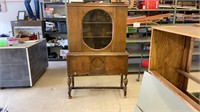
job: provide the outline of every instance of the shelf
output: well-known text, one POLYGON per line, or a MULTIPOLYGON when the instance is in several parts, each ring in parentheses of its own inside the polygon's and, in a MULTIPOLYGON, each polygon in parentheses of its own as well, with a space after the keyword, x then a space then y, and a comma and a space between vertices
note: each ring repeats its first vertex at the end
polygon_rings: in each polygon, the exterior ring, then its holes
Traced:
POLYGON ((200 9, 129 9, 128 12, 143 12, 148 11, 146 12, 151 11, 160 11, 160 12, 164 11, 168 12, 169 11, 176 11, 174 10, 179 11, 200 11, 200 9))
POLYGON ((111 36, 84 36, 84 38, 109 38, 109 39, 113 37, 111 36))
POLYGON ((200 42, 200 39, 195 39, 196 42, 199 46, 198 42, 200 42))
POLYGON ((196 61, 198 62, 192 62, 191 71, 200 71, 200 62, 196 61))
POLYGON ((14 26, 14 29, 41 29, 41 26, 14 26))
POLYGON ((44 20, 51 21, 66 21, 66 18, 44 18, 44 20))
POLYGON ((65 5, 65 3, 63 2, 43 2, 44 5, 65 5))
POLYGON ((149 11, 174 11, 174 9, 130 9, 127 11, 132 12, 136 12, 149 11))
POLYGON ((200 11, 200 9, 176 9, 176 11, 200 11))
POLYGON ((150 37, 140 37, 136 38, 127 38, 126 42, 127 44, 138 43, 149 43, 150 41, 150 37))
MULTIPOLYGON (((142 51, 141 50, 139 51, 136 50, 134 51, 127 50, 127 51, 129 54, 129 58, 136 57, 134 58, 139 57, 140 58, 142 54, 142 51)), ((143 52, 143 57, 148 57, 149 55, 149 51, 143 51, 144 53, 143 52)))
POLYGON ((170 9, 174 8, 174 5, 170 4, 159 4, 159 8, 172 8, 170 9))
POLYGON ((149 32, 133 32, 129 33, 129 32, 126 34, 151 34, 151 31, 147 31, 149 32))
POLYGON ((112 22, 83 22, 83 24, 112 24, 112 22))
POLYGON ((49 31, 45 31, 44 34, 67 34, 67 32, 57 32, 49 31))
POLYGON ((193 55, 200 55, 200 48, 195 48, 193 52, 193 55))

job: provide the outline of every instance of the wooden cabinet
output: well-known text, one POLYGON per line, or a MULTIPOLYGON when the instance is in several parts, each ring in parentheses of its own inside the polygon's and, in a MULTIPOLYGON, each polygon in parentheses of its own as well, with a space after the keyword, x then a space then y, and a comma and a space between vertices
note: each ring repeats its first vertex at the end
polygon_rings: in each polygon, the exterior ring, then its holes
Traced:
POLYGON ((149 72, 153 75, 159 80, 184 102, 187 104, 196 111, 200 112, 199 99, 194 96, 187 91, 188 81, 190 79, 198 84, 200 84, 200 80, 196 77, 192 75, 189 74, 191 67, 192 57, 194 46, 194 44, 195 40, 200 39, 200 27, 194 26, 162 26, 158 27, 153 27, 152 35, 151 39, 150 60, 149 72))
POLYGON ((127 79, 127 75, 128 55, 125 50, 126 44, 126 31, 127 11, 127 7, 125 4, 113 3, 86 3, 88 4, 80 3, 72 3, 67 5, 68 23, 68 29, 69 49, 69 53, 67 54, 68 74, 69 97, 71 98, 71 89, 78 89, 89 88, 87 89, 96 88, 115 88, 124 90, 124 94, 126 97, 127 79), (74 87, 74 77, 77 76, 90 76, 90 75, 94 76, 95 75, 121 75, 121 82, 120 87, 74 87))

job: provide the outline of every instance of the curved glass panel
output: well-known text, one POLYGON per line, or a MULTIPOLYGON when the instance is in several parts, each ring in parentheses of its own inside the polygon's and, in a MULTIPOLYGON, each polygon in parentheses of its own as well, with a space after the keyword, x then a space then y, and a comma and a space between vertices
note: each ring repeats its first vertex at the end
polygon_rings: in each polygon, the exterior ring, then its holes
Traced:
POLYGON ((112 20, 109 14, 106 12, 102 10, 98 9, 94 10, 89 11, 84 17, 83 20, 83 39, 87 46, 88 46, 94 49, 101 49, 106 47, 107 46, 108 46, 112 39, 112 20))

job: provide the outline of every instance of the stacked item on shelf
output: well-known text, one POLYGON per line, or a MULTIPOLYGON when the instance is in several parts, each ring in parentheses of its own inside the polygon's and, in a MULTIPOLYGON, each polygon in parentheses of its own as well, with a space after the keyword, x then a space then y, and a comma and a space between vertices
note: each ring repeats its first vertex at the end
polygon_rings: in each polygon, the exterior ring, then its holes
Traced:
POLYGON ((45 31, 56 31, 56 28, 55 23, 46 21, 45 23, 46 27, 45 25, 45 31))
POLYGON ((194 21, 199 22, 200 22, 200 14, 196 13, 189 14, 177 13, 176 16, 176 21, 181 22, 196 22, 194 21))
POLYGON ((39 32, 32 32, 24 31, 20 31, 17 33, 18 34, 14 36, 20 39, 20 41, 36 40, 39 39, 39 32))
POLYGON ((45 14, 45 17, 49 18, 53 18, 53 12, 54 14, 53 10, 54 12, 54 8, 45 8, 45 12, 44 10, 45 14))
POLYGON ((52 47, 57 48, 55 47, 60 48, 58 47, 63 48, 58 51, 49 51, 49 52, 48 55, 49 53, 48 57, 52 59, 65 59, 64 53, 67 53, 68 49, 67 51, 68 47, 68 40, 62 37, 55 37, 57 38, 53 37, 48 37, 50 38, 47 38, 51 40, 47 40, 47 47, 52 47))
MULTIPOLYGON (((198 0, 126 0, 124 1, 128 6, 128 8, 141 9, 157 9, 162 8, 166 9, 173 8, 177 7, 175 8, 191 9, 198 9, 200 6, 200 1, 198 0), (175 4, 177 1, 177 6, 175 6, 175 4)), ((111 0, 113 1, 115 0, 111 0)))
POLYGON ((135 22, 139 22, 141 24, 152 24, 157 25, 158 23, 159 22, 164 19, 167 18, 168 18, 172 15, 169 13, 165 13, 167 14, 159 14, 151 16, 146 16, 146 15, 139 17, 133 18, 135 17, 128 18, 127 23, 127 25, 133 24, 135 22))
POLYGON ((47 41, 47 46, 59 46, 64 47, 68 46, 68 40, 62 37, 56 37, 58 38, 52 37, 50 38, 52 39, 47 41))

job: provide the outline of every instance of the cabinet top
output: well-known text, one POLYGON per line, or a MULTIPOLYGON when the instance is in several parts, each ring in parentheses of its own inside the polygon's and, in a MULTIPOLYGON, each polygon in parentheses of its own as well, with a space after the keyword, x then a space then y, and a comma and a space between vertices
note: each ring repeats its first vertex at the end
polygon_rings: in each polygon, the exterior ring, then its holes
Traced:
POLYGON ((108 5, 108 7, 112 6, 117 7, 129 7, 127 5, 122 2, 118 3, 103 3, 91 2, 87 3, 79 2, 75 2, 77 3, 71 3, 66 5, 69 7, 100 7, 98 6, 103 7, 107 7, 108 5))
POLYGON ((39 40, 34 40, 30 41, 32 40, 28 41, 23 42, 25 43, 20 43, 16 46, 12 46, 0 47, 0 49, 15 49, 24 48, 22 49, 30 47, 43 41, 45 41, 45 39, 41 39, 39 40))
POLYGON ((154 29, 167 32, 176 34, 190 37, 195 38, 196 38, 200 39, 200 26, 196 25, 198 26, 190 25, 192 26, 159 26, 151 27, 154 29))

